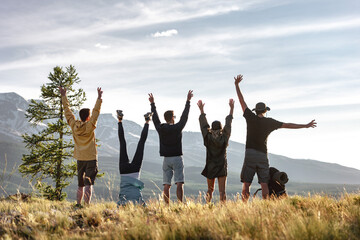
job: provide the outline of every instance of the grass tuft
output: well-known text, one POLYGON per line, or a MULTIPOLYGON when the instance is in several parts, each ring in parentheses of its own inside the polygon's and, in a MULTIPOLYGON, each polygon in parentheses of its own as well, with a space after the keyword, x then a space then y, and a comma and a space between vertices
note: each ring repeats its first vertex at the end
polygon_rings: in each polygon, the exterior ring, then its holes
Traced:
POLYGON ((7 200, 0 201, 0 239, 86 239, 90 238, 107 239, 263 239, 267 240, 284 239, 359 239, 360 233, 360 194, 344 194, 341 198, 337 199, 327 196, 313 195, 305 197, 295 196, 283 199, 266 201, 255 199, 247 205, 236 199, 225 204, 217 203, 204 204, 195 200, 188 200, 186 204, 172 203, 168 206, 161 201, 151 200, 146 207, 138 206, 131 204, 118 208, 115 202, 98 202, 82 208, 77 208, 74 203, 65 201, 61 202, 32 198, 28 202, 7 200))

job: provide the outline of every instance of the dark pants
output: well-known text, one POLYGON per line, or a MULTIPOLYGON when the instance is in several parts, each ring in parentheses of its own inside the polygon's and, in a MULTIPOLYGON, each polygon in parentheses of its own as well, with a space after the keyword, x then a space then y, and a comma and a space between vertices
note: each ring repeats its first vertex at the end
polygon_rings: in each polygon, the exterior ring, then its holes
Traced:
POLYGON ((79 161, 78 159, 77 163, 78 179, 78 185, 79 187, 83 187, 86 185, 94 185, 95 179, 98 172, 98 162, 97 160, 83 161, 79 161))
POLYGON ((145 124, 143 129, 141 133, 140 139, 132 162, 130 163, 127 152, 126 143, 124 135, 124 130, 122 124, 122 122, 118 122, 118 133, 120 144, 120 153, 119 166, 120 174, 127 174, 131 173, 138 172, 140 171, 143 159, 144 147, 146 139, 147 139, 149 124, 145 124))

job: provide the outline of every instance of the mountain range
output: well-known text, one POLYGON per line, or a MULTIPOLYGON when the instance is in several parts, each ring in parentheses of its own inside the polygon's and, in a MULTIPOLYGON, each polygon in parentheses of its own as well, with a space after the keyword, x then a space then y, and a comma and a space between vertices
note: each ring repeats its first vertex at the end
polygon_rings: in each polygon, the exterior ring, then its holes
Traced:
MULTIPOLYGON (((21 135, 25 133, 35 133, 44 127, 44 124, 33 125, 28 122, 25 115, 29 102, 16 93, 0 93, 0 168, 7 171, 21 164, 21 155, 27 151, 22 141, 21 135)), ((269 153, 270 165, 286 172, 290 179, 289 184, 302 184, 311 188, 311 184, 341 184, 360 184, 360 170, 343 166, 336 164, 307 159, 294 159, 279 155, 269 153)), ((99 140, 99 168, 108 175, 102 181, 107 185, 105 179, 112 181, 114 186, 119 177, 118 167, 119 145, 117 133, 117 121, 112 114, 104 113, 99 116, 96 132, 96 136, 99 140)), ((198 183, 205 184, 207 180, 200 174, 204 166, 206 153, 200 132, 189 132, 183 131, 183 147, 186 181, 193 184, 188 184, 187 188, 197 192, 196 187, 198 183)), ((144 162, 142 174, 144 182, 153 185, 148 194, 158 190, 156 186, 161 186, 161 169, 162 159, 159 155, 159 139, 156 130, 149 130, 148 136, 145 147, 144 162)), ((229 178, 228 185, 233 184, 237 185, 234 191, 241 189, 239 181, 239 175, 243 163, 245 148, 244 144, 230 140, 227 153, 229 178)), ((132 121, 123 119, 129 157, 133 156, 143 126, 132 121)), ((1 180, 11 189, 15 188, 22 189, 21 183, 26 182, 15 168, 11 176, 4 173, 1 180)), ((113 194, 117 193, 112 188, 113 194)), ((110 186, 106 186, 104 192, 110 186)))

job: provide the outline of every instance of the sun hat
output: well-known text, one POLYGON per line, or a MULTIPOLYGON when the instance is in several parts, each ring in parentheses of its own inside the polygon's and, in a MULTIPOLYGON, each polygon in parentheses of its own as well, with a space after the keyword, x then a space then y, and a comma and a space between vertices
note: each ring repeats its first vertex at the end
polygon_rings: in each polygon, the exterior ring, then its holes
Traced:
POLYGON ((284 172, 276 172, 275 174, 274 172, 273 179, 274 180, 278 182, 283 185, 285 185, 288 181, 289 180, 287 174, 284 172))
POLYGON ((251 110, 254 111, 263 111, 265 110, 270 111, 270 109, 267 105, 266 107, 266 104, 262 102, 258 102, 260 103, 257 103, 254 109, 251 110))

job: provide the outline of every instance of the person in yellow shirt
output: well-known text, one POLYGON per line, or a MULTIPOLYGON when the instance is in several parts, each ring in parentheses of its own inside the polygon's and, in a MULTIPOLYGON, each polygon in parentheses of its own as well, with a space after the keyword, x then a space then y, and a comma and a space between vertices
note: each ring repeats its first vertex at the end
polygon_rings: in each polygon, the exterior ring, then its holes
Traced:
POLYGON ((62 98, 62 104, 64 109, 65 117, 72 130, 74 142, 74 157, 77 161, 78 182, 77 199, 77 205, 80 206, 83 197, 86 204, 90 204, 93 187, 98 170, 98 158, 96 145, 95 132, 97 121, 99 115, 102 102, 102 92, 101 88, 97 88, 98 96, 95 106, 91 114, 90 109, 86 108, 81 109, 79 113, 81 120, 77 120, 69 107, 69 103, 66 94, 66 88, 59 87, 62 98), (85 195, 84 192, 84 187, 85 189, 85 195))

